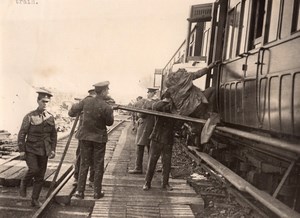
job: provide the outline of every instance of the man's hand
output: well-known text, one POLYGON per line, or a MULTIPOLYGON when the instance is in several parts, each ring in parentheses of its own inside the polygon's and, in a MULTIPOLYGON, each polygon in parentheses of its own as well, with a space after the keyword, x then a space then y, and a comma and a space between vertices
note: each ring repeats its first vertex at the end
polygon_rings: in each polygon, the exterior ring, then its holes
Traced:
POLYGON ((55 156, 55 152, 53 151, 52 150, 49 156, 49 159, 53 159, 55 156))
POLYGON ((20 152, 20 156, 19 154, 20 160, 25 160, 26 157, 25 152, 20 152))
POLYGON ((113 110, 117 110, 119 106, 120 105, 114 104, 111 105, 113 110))
POLYGON ((212 62, 212 63, 208 65, 208 69, 209 67, 210 69, 215 67, 216 66, 221 62, 219 61, 214 61, 216 62, 212 62))

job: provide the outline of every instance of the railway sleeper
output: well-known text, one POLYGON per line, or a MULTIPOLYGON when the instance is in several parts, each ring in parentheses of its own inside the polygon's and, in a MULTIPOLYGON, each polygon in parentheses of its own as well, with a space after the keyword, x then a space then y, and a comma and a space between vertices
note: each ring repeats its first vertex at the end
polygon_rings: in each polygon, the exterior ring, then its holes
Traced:
POLYGON ((217 134, 212 138, 209 144, 201 145, 199 150, 207 153, 217 160, 224 164, 243 178, 259 189, 265 191, 271 195, 297 211, 300 211, 300 200, 299 191, 300 187, 299 182, 300 170, 298 158, 298 155, 292 155, 287 152, 279 151, 276 149, 271 149, 266 145, 259 144, 250 140, 238 138, 238 139, 227 136, 217 134))

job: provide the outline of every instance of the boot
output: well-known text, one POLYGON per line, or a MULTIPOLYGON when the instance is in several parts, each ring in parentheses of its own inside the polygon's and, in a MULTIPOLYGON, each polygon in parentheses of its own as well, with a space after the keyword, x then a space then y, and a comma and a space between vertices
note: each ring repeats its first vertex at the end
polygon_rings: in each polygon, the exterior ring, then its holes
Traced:
POLYGON ((80 199, 84 199, 84 192, 76 191, 74 195, 75 197, 80 199))
POLYGON ((129 174, 142 174, 143 164, 144 147, 145 146, 137 146, 136 152, 136 156, 135 169, 131 170, 128 171, 129 174))
POLYGON ((94 199, 98 199, 103 198, 105 194, 104 193, 102 190, 100 193, 94 193, 94 199))
POLYGON ((150 189, 151 187, 151 183, 150 182, 146 182, 144 186, 143 185, 143 190, 146 191, 150 189))
POLYGON ((27 195, 27 185, 25 181, 23 180, 21 180, 19 193, 21 197, 26 197, 27 195))
POLYGON ((43 182, 35 182, 33 185, 32 195, 32 199, 38 199, 43 186, 43 182))
POLYGON ((42 206, 42 204, 39 200, 38 202, 38 199, 34 199, 32 198, 31 202, 31 206, 34 207, 38 207, 38 208, 42 206))
POLYGON ((173 189, 173 187, 168 184, 163 184, 162 187, 162 189, 164 189, 168 191, 172 191, 173 189))
POLYGON ((142 174, 143 173, 142 170, 136 169, 132 169, 134 170, 129 170, 128 173, 131 174, 142 174))

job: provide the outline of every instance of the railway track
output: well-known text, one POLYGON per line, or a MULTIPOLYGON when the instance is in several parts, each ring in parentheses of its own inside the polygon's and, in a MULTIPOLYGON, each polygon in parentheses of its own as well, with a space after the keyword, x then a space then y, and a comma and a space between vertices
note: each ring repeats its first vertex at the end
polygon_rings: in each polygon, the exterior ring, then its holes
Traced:
MULTIPOLYGON (((78 141, 73 137, 70 143, 69 151, 67 152, 62 166, 61 171, 58 175, 57 180, 53 189, 51 186, 54 175, 51 176, 46 183, 46 187, 43 188, 40 198, 43 203, 41 208, 37 209, 30 206, 30 198, 23 199, 18 196, 18 188, 5 187, 1 187, 1 203, 0 207, 1 209, 0 216, 7 217, 66 217, 68 214, 70 218, 78 216, 85 217, 89 215, 92 208, 88 207, 63 207, 66 205, 60 205, 55 203, 55 197, 59 192, 69 181, 73 179, 73 175, 74 171, 73 166, 76 157, 75 152, 77 147, 78 141)), ((109 141, 107 145, 105 160, 105 165, 106 167, 111 158, 122 129, 124 126, 124 122, 127 117, 123 117, 118 120, 116 120, 114 125, 108 129, 109 141)), ((67 142, 68 138, 67 136, 58 141, 57 152, 56 159, 49 163, 50 167, 54 166, 54 162, 56 162, 55 167, 62 156, 64 148, 67 142)), ((29 187, 29 194, 31 191, 31 187, 29 187)), ((75 185, 71 188, 75 189, 75 185)), ((69 193, 72 194, 73 190, 69 193)))
MULTIPOLYGON (((271 199, 271 196, 258 190, 261 195, 266 197, 264 199, 260 199, 260 196, 254 197, 245 191, 239 190, 237 184, 245 186, 247 189, 251 189, 256 190, 256 188, 251 185, 230 170, 226 167, 212 158, 208 155, 204 153, 197 151, 196 147, 188 146, 181 144, 182 148, 185 152, 195 163, 215 180, 219 182, 219 186, 223 191, 225 188, 227 194, 234 198, 235 202, 237 202, 240 206, 246 210, 247 217, 300 217, 300 214, 287 207, 287 206, 275 199, 271 199), (282 209, 279 213, 272 207, 277 207, 282 209)), ((206 187, 206 190, 212 189, 219 189, 214 185, 210 187, 206 187)), ((202 195, 211 195, 218 196, 219 194, 211 193, 205 193, 202 195)), ((226 194, 220 194, 220 195, 222 199, 226 194)))

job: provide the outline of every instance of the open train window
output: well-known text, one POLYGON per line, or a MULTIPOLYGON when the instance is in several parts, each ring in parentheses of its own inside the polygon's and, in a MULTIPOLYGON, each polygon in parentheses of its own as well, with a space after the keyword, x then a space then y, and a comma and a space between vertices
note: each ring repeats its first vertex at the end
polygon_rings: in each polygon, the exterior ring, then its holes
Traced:
POLYGON ((249 49, 257 48, 257 47, 261 46, 262 40, 262 36, 264 20, 265 4, 265 0, 253 0, 251 11, 251 21, 250 26, 249 43, 249 49))
POLYGON ((236 56, 238 52, 238 39, 240 26, 241 8, 241 4, 239 3, 233 9, 229 11, 228 15, 226 31, 226 42, 225 59, 229 59, 236 56))
POLYGON ((282 20, 281 27, 280 38, 284 38, 289 36, 291 35, 292 25, 293 12, 294 2, 296 0, 284 0, 283 8, 282 13, 282 20))
POLYGON ((240 36, 240 41, 239 54, 243 54, 246 50, 247 51, 246 45, 247 37, 247 26, 248 26, 250 2, 249 0, 242 2, 242 10, 241 14, 242 14, 240 30, 241 38, 240 36))
POLYGON ((296 31, 300 30, 300 0, 295 0, 294 3, 293 19, 292 24, 292 32, 296 32, 296 31))
POLYGON ((278 28, 280 11, 281 0, 271 0, 269 1, 268 2, 267 9, 267 13, 266 38, 266 42, 271 42, 277 39, 278 28))
POLYGON ((208 48, 209 42, 210 32, 210 28, 208 28, 204 30, 203 35, 202 47, 201 52, 201 56, 206 57, 208 56, 208 48))

